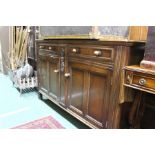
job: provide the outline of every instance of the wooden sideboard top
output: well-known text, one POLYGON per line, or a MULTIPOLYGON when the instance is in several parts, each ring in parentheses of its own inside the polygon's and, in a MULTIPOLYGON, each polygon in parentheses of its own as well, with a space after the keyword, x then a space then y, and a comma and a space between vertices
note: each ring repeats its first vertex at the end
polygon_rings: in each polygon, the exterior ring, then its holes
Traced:
POLYGON ((125 72, 124 81, 124 86, 125 86, 135 89, 146 92, 153 94, 155 94, 155 70, 151 70, 142 68, 139 66, 127 66, 125 67, 124 68, 124 74, 125 72))
POLYGON ((122 69, 127 70, 135 72, 138 72, 146 74, 149 74, 155 76, 155 70, 147 69, 141 67, 137 65, 132 65, 134 66, 126 66, 122 69))
POLYGON ((61 44, 76 44, 74 43, 79 44, 92 44, 96 45, 94 44, 99 45, 109 45, 124 46, 132 46, 141 45, 145 45, 145 41, 129 41, 123 40, 125 41, 119 41, 115 40, 111 41, 107 40, 106 42, 106 40, 102 41, 104 40, 88 39, 43 39, 45 40, 41 39, 37 39, 36 42, 40 43, 44 42, 42 43, 49 43, 49 42, 61 44))

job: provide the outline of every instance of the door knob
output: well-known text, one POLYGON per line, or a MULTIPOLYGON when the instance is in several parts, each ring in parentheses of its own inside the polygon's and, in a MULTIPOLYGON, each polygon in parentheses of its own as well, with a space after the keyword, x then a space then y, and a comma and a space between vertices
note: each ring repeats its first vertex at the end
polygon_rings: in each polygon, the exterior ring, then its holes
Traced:
POLYGON ((47 48, 50 50, 53 48, 50 46, 47 48))
POLYGON ((69 77, 70 75, 70 73, 65 73, 64 75, 65 77, 69 77))
POLYGON ((56 69, 55 68, 54 73, 58 73, 59 71, 60 70, 56 69))
POLYGON ((77 53, 77 49, 75 48, 73 48, 72 51, 73 53, 77 53))

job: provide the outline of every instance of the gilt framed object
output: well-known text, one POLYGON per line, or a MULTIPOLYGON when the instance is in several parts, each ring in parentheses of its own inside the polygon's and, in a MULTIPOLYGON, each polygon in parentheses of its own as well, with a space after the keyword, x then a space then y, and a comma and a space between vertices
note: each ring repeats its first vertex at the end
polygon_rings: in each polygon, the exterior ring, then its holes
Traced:
POLYGON ((145 26, 103 26, 40 26, 40 39, 92 39, 109 41, 128 41, 132 40, 139 41, 144 41, 146 40, 147 32, 147 27, 145 26))

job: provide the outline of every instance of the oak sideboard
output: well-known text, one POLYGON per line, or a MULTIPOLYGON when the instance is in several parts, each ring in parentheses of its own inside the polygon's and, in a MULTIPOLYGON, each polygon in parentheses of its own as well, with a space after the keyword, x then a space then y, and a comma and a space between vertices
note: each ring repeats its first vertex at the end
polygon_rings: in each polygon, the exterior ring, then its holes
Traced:
POLYGON ((125 66, 139 64, 143 57, 144 51, 144 42, 118 41, 109 41, 70 39, 54 39, 50 40, 36 40, 37 60, 38 84, 38 89, 39 97, 45 96, 52 101, 51 103, 57 105, 85 124, 92 128, 121 128, 120 124, 123 116, 122 113, 122 105, 131 100, 132 100, 132 96, 129 90, 123 86, 123 81, 124 77, 122 68, 125 66))

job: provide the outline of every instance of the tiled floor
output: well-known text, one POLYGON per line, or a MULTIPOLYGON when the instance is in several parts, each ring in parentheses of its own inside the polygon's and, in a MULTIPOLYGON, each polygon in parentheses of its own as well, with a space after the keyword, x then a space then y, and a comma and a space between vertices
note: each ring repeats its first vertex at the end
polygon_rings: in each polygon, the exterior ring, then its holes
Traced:
POLYGON ((6 76, 1 73, 0 74, 0 129, 11 128, 18 125, 22 124, 50 115, 62 124, 65 128, 69 129, 73 129, 78 128, 74 125, 64 117, 61 115, 54 109, 50 107, 43 101, 39 100, 36 92, 31 92, 25 93, 20 96, 19 93, 19 91, 15 88, 13 86, 11 81, 8 76, 6 76))

